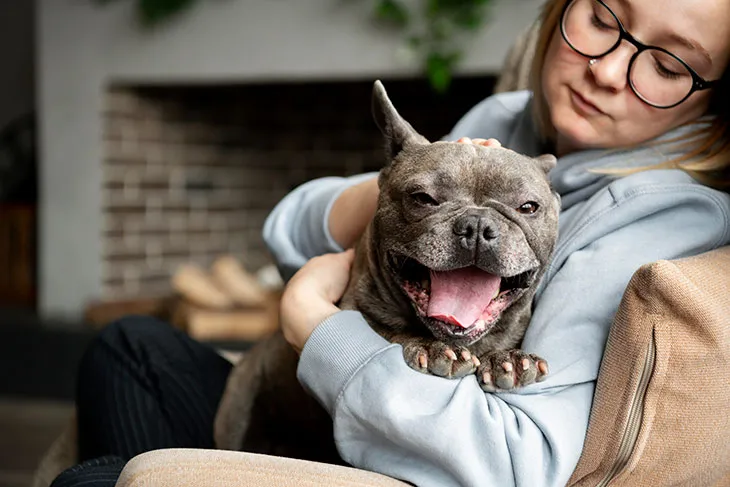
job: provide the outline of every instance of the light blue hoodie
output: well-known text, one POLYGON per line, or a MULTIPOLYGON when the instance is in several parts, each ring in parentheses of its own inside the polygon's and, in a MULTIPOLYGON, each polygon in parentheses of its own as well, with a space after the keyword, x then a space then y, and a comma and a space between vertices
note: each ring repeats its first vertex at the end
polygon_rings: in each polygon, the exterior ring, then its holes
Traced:
MULTIPOLYGON (((730 196, 705 187, 680 170, 653 170, 617 179, 587 172, 596 167, 634 167, 657 163, 676 155, 667 143, 639 149, 616 151, 590 150, 563 156, 549 177, 562 198, 559 239, 553 260, 538 291, 533 316, 521 348, 546 358, 551 370, 546 380, 513 393, 483 393, 473 375, 456 381, 416 373, 404 363, 401 346, 389 343, 371 330, 358 312, 342 310, 318 326, 304 347, 298 371, 299 380, 324 405, 333 417, 335 438, 341 457, 354 466, 379 472, 422 486, 564 486, 576 466, 582 449, 597 375, 609 329, 627 283, 641 264, 699 254, 730 242, 730 196)), ((347 178, 326 178, 310 182, 293 191, 275 208, 265 224, 264 237, 287 278, 314 255, 342 250, 328 233, 327 220, 332 203, 344 189, 374 174, 347 178)), ((492 96, 476 106, 457 124, 449 137, 496 138, 506 147, 531 156, 539 155, 539 144, 530 113, 531 93, 523 91, 492 96)), ((667 140, 687 131, 682 127, 661 138, 667 140)))

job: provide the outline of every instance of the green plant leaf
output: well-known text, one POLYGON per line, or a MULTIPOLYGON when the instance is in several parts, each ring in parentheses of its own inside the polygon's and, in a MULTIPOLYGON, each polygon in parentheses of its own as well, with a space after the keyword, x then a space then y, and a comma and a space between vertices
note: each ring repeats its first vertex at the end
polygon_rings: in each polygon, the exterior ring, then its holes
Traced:
POLYGON ((468 9, 460 9, 454 13, 453 20, 456 25, 465 29, 472 30, 478 29, 483 23, 484 13, 482 9, 470 8, 468 9))
POLYGON ((138 0, 138 12, 141 20, 145 25, 152 26, 160 23, 166 20, 170 17, 183 11, 191 7, 197 0, 138 0))
POLYGON ((429 80, 432 86, 437 92, 442 93, 446 92, 452 80, 452 75, 453 69, 460 56, 458 53, 446 54, 446 55, 432 51, 428 56, 426 60, 426 69, 429 80))
POLYGON ((379 19, 393 24, 402 27, 406 26, 409 22, 409 14, 407 9, 399 2, 395 0, 381 0, 376 4, 375 14, 379 19))
POLYGON ((414 35, 409 37, 407 41, 407 45, 412 49, 418 49, 422 47, 424 43, 424 40, 419 36, 414 35))

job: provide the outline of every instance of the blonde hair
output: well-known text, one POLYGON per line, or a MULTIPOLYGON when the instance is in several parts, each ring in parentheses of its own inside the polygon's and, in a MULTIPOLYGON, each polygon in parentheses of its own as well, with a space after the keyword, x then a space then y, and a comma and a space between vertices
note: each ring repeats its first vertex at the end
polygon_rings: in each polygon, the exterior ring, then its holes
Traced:
MULTIPOLYGON (((667 141, 685 153, 681 156, 655 165, 629 169, 607 169, 594 171, 604 174, 622 176, 653 169, 681 169, 706 185, 722 189, 730 189, 730 68, 729 66, 713 90, 710 106, 715 116, 710 124, 706 124, 682 137, 667 141)), ((548 49, 555 33, 559 27, 562 12, 568 0, 547 0, 543 8, 535 53, 532 63, 529 83, 534 95, 533 114, 537 127, 544 139, 554 141, 556 134, 543 91, 542 74, 548 49)))

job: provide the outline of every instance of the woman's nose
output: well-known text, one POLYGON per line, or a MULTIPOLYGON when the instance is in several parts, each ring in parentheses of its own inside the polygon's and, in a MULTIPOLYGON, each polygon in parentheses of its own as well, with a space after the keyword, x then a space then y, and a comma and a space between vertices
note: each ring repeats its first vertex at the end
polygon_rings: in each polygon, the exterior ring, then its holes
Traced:
POLYGON ((610 53, 598 59, 598 62, 591 66, 590 69, 597 85, 610 90, 614 92, 618 92, 626 88, 627 84, 629 64, 631 58, 636 50, 626 42, 610 53))

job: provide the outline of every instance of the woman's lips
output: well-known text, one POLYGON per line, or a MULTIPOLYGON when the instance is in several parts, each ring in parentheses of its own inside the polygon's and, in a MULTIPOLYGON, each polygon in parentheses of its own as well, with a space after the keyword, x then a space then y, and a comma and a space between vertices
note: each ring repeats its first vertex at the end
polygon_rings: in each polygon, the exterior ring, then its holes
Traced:
POLYGON ((577 111, 586 116, 605 115, 605 113, 592 103, 579 94, 576 90, 570 89, 571 95, 571 100, 573 104, 577 111))

